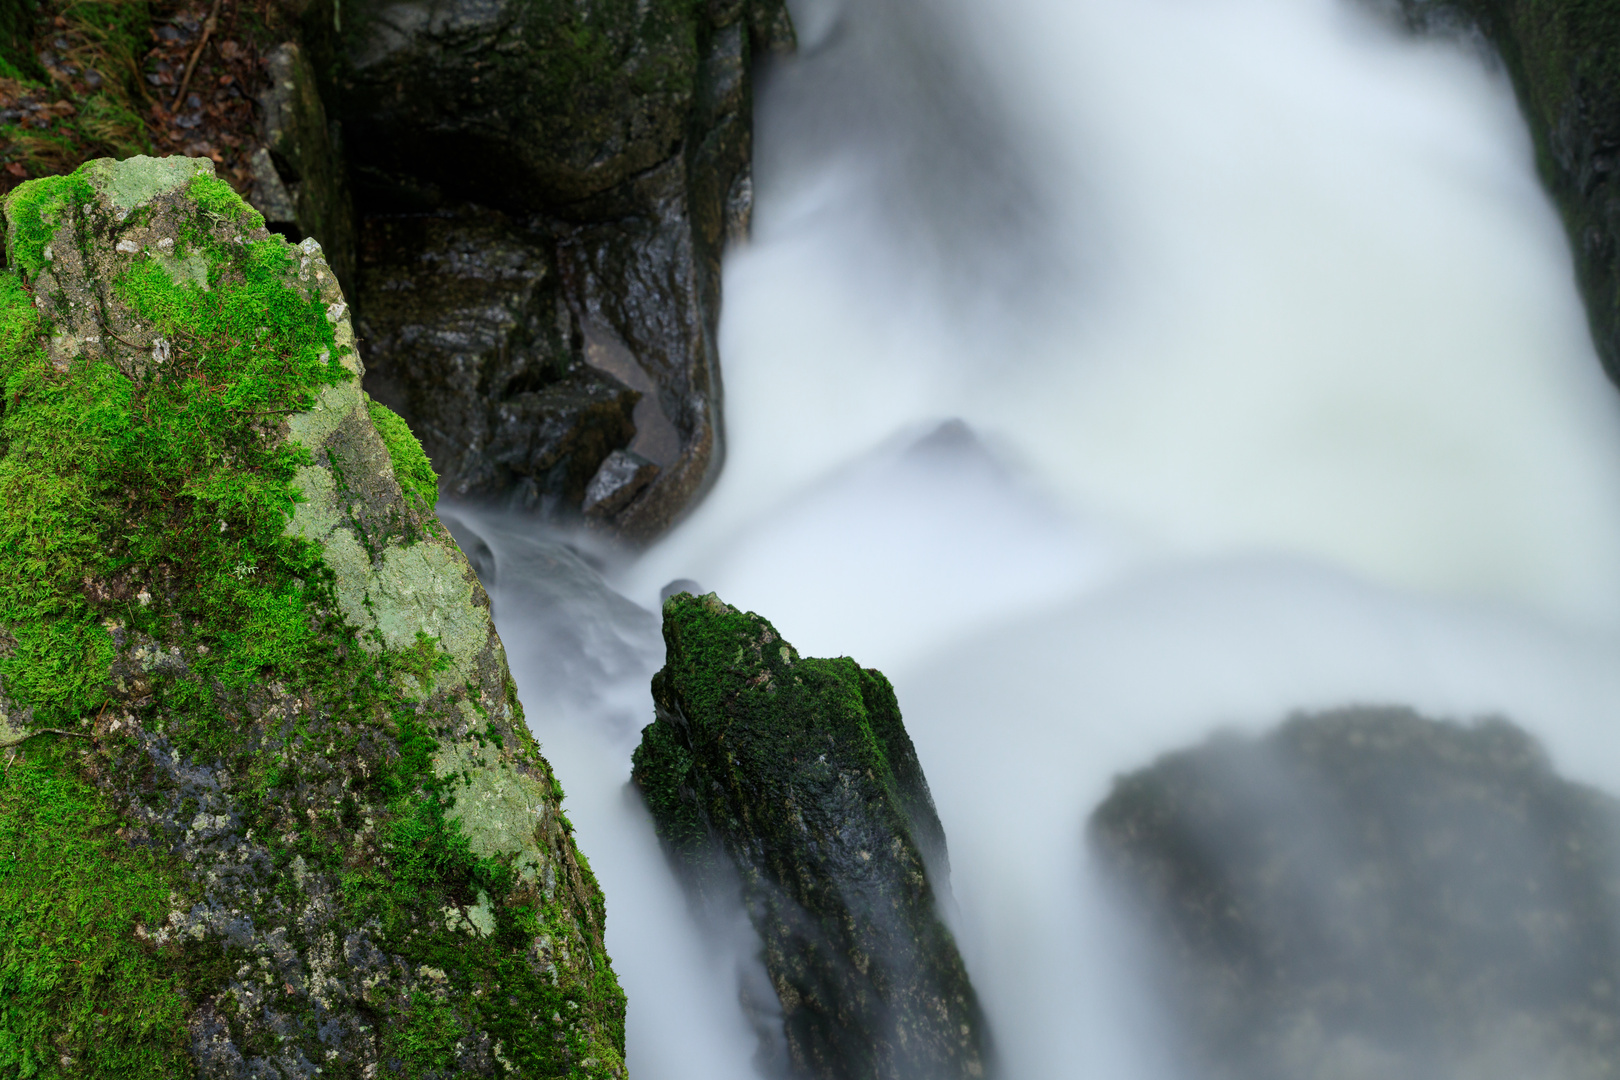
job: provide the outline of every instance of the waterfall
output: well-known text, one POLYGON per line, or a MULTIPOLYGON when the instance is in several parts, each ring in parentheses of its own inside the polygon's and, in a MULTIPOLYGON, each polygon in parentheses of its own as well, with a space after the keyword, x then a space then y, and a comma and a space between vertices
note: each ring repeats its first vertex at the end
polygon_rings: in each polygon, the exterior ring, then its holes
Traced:
POLYGON ((848 655, 891 676, 950 840, 954 926, 1012 1079, 1173 1077, 1138 945, 1104 900, 1082 844, 1083 821, 1115 775, 1220 728, 1261 731, 1294 709, 1399 702, 1441 718, 1504 714, 1542 739, 1563 774, 1620 792, 1620 398, 1598 369, 1573 283, 1569 252, 1505 77, 1471 41, 1410 39, 1371 8, 1337 0, 865 0, 795 4, 802 52, 770 73, 759 94, 755 234, 727 257, 722 335, 729 456, 719 484, 683 527, 633 563, 589 562, 514 522, 451 508, 459 532, 482 539, 500 627, 532 725, 568 791, 568 808, 608 898, 609 949, 629 998, 629 1066, 638 1080, 747 1080, 755 1047, 737 987, 755 974, 746 933, 728 947, 698 936, 626 777, 661 651, 655 615, 660 585, 684 577, 769 617, 806 655, 848 655))

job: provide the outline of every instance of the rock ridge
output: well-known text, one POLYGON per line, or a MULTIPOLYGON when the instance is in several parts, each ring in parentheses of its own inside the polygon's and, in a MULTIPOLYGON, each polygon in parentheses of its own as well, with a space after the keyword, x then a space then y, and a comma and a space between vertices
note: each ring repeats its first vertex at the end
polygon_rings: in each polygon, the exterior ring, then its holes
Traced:
POLYGON ((699 909, 741 902, 763 945, 764 964, 779 1002, 790 1072, 823 1080, 980 1078, 990 1069, 990 1036, 954 939, 936 912, 936 891, 949 885, 945 840, 919 761, 903 726, 893 688, 883 675, 847 659, 803 658, 764 618, 728 606, 716 597, 676 593, 663 603, 667 664, 652 680, 656 715, 634 755, 633 780, 648 802, 660 840, 699 909))

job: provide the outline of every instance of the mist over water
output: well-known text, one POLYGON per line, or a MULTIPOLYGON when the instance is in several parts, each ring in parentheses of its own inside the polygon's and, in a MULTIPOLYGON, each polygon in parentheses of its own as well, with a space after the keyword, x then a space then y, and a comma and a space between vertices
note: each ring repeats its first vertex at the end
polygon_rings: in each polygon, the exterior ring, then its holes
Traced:
POLYGON ((772 72, 758 95, 755 238, 727 258, 722 332, 729 459, 711 496, 673 536, 604 582, 587 563, 514 523, 453 510, 464 533, 483 537, 499 623, 532 725, 570 794, 566 805, 609 900, 609 948, 629 998, 629 1067, 640 1080, 748 1080, 754 1043, 736 996, 751 946, 699 937, 626 778, 662 650, 654 614, 661 585, 682 576, 765 616, 806 655, 850 655, 892 677, 950 841, 954 925, 1011 1079, 1174 1077, 1162 1019, 1144 987, 1144 953, 1107 904, 1086 857, 1082 825, 1113 777, 1222 727, 1259 732, 1293 711, 1358 703, 1403 703, 1440 719, 1502 714, 1542 739, 1563 775, 1620 790, 1620 395, 1602 376, 1586 333, 1561 225, 1534 175, 1531 147, 1505 78, 1465 44, 1407 39, 1364 9, 1328 0, 865 0, 795 4, 802 51, 772 72))

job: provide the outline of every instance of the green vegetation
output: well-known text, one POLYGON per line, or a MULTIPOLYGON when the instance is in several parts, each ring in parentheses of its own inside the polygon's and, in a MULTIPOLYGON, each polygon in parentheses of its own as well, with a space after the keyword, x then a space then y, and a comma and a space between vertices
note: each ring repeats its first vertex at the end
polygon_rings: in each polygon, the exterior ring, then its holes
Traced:
MULTIPOLYGON (((287 285, 298 267, 293 251, 279 237, 250 241, 234 249, 206 238, 206 217, 191 234, 209 265, 211 288, 176 283, 159 260, 136 261, 113 285, 148 337, 174 343, 164 371, 131 380, 107 357, 78 356, 63 379, 42 347, 24 347, 2 359, 8 407, 0 424, 8 453, 0 462, 0 625, 8 626, 17 644, 0 662, 0 678, 9 697, 43 723, 70 724, 103 703, 112 647, 108 618, 138 634, 209 647, 191 660, 198 677, 177 682, 175 702, 199 731, 222 719, 225 702, 268 677, 296 677, 328 649, 308 611, 320 603, 321 557, 311 544, 284 536, 287 515, 300 496, 292 481, 307 452, 265 437, 268 419, 309 408, 320 388, 348 378, 319 298, 287 285), (113 583, 157 571, 166 587, 146 583, 146 601, 113 583)), ((72 176, 44 178, 19 187, 7 201, 16 261, 36 273, 51 226, 88 195, 87 165, 72 176)), ((38 335, 37 314, 21 280, 8 274, 2 287, 8 338, 23 341, 38 335)), ((191 185, 205 211, 252 214, 229 188, 210 177, 191 185)))
MULTIPOLYGON (((148 46, 151 17, 146 0, 48 0, 37 5, 29 0, 5 0, 0 25, 0 106, 20 112, 20 118, 0 125, 0 167, 15 163, 29 176, 63 173, 90 158, 107 155, 123 157, 152 151, 141 113, 147 100, 139 66, 148 46), (42 65, 34 51, 40 47, 52 62, 42 65)), ((0 172, 0 184, 15 178, 0 172)))
POLYGON ((420 444, 405 421, 390 409, 368 398, 367 407, 373 423, 386 444, 396 477, 413 507, 423 514, 431 514, 436 506, 438 495, 438 478, 420 444))
POLYGON ((185 1003, 180 971, 160 952, 143 944, 136 935, 164 922, 180 877, 168 859, 147 847, 130 846, 121 838, 119 815, 96 790, 77 775, 78 744, 54 736, 33 740, 29 757, 12 763, 0 788, 0 1049, 0 1077, 91 1076, 121 1077, 180 1076, 185 1070, 185 1003))
POLYGON ((64 213, 92 196, 92 189, 84 176, 75 175, 47 177, 24 185, 12 192, 6 201, 6 214, 11 223, 6 242, 7 260, 31 275, 37 275, 44 267, 43 250, 56 230, 63 222, 64 213))
MULTIPOLYGON (((176 189, 169 164, 96 164, 20 186, 6 202, 14 269, 0 275, 0 723, 86 733, 84 746, 53 747, 53 735, 28 739, 0 789, 0 1077, 149 1078, 191 1075, 185 1017, 211 1001, 244 1054, 324 1046, 310 996, 275 981, 274 1008, 290 1019, 274 1030, 235 1001, 239 965, 203 927, 158 946, 131 929, 160 926, 178 899, 203 889, 212 857, 191 846, 195 823, 223 813, 239 843, 255 843, 269 887, 224 894, 260 936, 277 926, 310 880, 334 883, 323 932, 345 941, 359 932, 390 958, 373 973, 390 991, 355 1007, 383 1044, 385 1075, 444 1077, 473 1032, 487 1037, 523 1076, 622 1076, 623 1001, 603 947, 601 892, 562 831, 551 855, 563 880, 543 888, 514 869, 514 852, 483 852, 456 800, 478 769, 434 772, 443 749, 474 741, 465 718, 482 714, 477 768, 525 769, 546 793, 556 784, 525 727, 502 664, 477 688, 437 637, 418 630, 411 645, 391 648, 380 629, 359 630, 341 614, 338 577, 319 544, 288 533, 308 474, 338 463, 288 437, 286 419, 353 385, 345 344, 317 274, 221 181, 201 174, 176 189), (151 247, 160 231, 174 244, 113 259, 114 229, 151 247), (154 756, 225 780, 194 785, 154 756), (491 692, 508 694, 497 723, 483 707, 491 692), (103 199, 130 200, 127 218, 109 215, 103 199), (103 268, 99 281, 72 267, 103 268)), ((405 497, 430 514, 433 476, 409 430, 389 413, 379 425, 405 497)), ((327 1061, 325 1076, 359 1076, 358 1061, 327 1061)))
MULTIPOLYGON (((910 786, 921 781, 921 772, 895 768, 890 758, 904 762, 914 757, 900 718, 892 687, 880 672, 864 669, 848 657, 825 659, 800 657, 763 617, 730 608, 712 595, 698 599, 682 593, 667 600, 663 613, 668 662, 654 678, 654 698, 680 702, 680 712, 701 732, 721 722, 748 766, 816 757, 829 744, 857 754, 896 809, 909 809, 917 800, 910 786)), ((695 806, 681 793, 694 762, 684 738, 670 722, 649 725, 636 760, 659 758, 660 768, 646 771, 643 788, 665 841, 678 848, 703 833, 695 806)), ((779 769, 764 769, 769 785, 779 769)))

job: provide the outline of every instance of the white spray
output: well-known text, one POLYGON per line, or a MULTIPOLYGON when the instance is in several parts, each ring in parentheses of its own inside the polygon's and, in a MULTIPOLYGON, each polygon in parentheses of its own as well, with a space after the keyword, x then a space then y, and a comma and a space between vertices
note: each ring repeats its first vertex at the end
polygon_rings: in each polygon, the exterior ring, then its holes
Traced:
POLYGON ((807 655, 852 655, 893 678, 950 839, 958 935, 1013 1080, 1160 1077, 1170 1067, 1130 949, 1090 881, 1081 824, 1116 775, 1221 726, 1260 730, 1294 709, 1395 701, 1443 718, 1503 713, 1544 739, 1564 773, 1620 790, 1620 634, 1620 394, 1602 378, 1588 340, 1560 224, 1535 179, 1529 142, 1504 77, 1457 43, 1415 41, 1335 0, 960 0, 866 0, 848 5, 796 3, 802 48, 760 91, 756 236, 727 260, 723 330, 729 457, 721 483, 687 524, 614 581, 644 612, 616 601, 581 564, 522 567, 523 538, 469 517, 498 555, 497 615, 535 729, 569 791, 569 809, 609 899, 609 946, 629 997, 629 1063, 637 1080, 748 1080, 753 1042, 736 1003, 736 952, 717 958, 696 934, 625 778, 660 652, 653 616, 660 585, 685 576, 768 618, 807 655), (953 428, 912 446, 945 419, 963 418, 980 442, 953 428))

